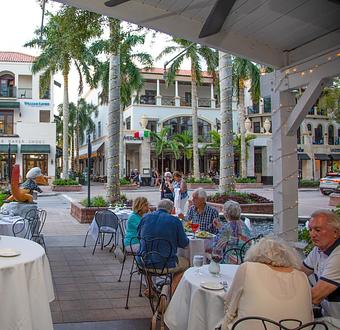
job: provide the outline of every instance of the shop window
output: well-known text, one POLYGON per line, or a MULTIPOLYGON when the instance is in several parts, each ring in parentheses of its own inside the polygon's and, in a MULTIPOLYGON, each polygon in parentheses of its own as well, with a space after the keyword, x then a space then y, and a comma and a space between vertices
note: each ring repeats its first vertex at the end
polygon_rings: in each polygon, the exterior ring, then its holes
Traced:
POLYGON ((31 168, 36 167, 40 167, 41 170, 43 175, 48 175, 48 155, 46 154, 24 154, 23 157, 23 177, 26 177, 26 174, 31 168))
POLYGON ((328 130, 328 144, 330 145, 334 145, 334 127, 333 125, 329 125, 328 130))
POLYGON ((253 122, 253 133, 260 133, 261 131, 261 127, 260 122, 253 122))
POLYGON ((13 112, 11 111, 0 111, 0 134, 7 135, 12 135, 13 133, 13 112))
POLYGON ((16 95, 15 91, 16 92, 14 84, 14 78, 12 75, 8 74, 3 74, 5 75, 0 76, 0 97, 15 97, 16 95))
POLYGON ((42 122, 50 122, 50 111, 48 110, 40 110, 39 115, 39 121, 42 122))
POLYGON ((315 139, 314 144, 324 144, 323 137, 323 129, 321 124, 319 124, 315 130, 315 139))
POLYGON ((271 97, 264 97, 263 99, 264 109, 264 113, 271 113, 271 97))
POLYGON ((153 120, 149 120, 146 128, 151 131, 154 132, 158 131, 157 130, 157 121, 153 120))

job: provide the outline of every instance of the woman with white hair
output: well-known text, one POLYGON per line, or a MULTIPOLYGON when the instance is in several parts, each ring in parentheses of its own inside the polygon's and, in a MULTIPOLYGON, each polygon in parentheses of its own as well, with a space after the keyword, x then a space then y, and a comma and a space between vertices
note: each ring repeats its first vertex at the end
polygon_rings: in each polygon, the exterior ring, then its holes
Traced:
POLYGON ((213 246, 221 249, 234 248, 241 248, 243 244, 251 238, 252 234, 250 230, 240 218, 241 214, 241 208, 239 203, 235 201, 230 200, 225 203, 223 207, 223 211, 226 222, 227 223, 223 224, 216 218, 213 223, 215 227, 219 230, 218 233, 214 239, 213 246))
MULTIPOLYGON (((222 325, 223 330, 231 329, 232 326, 238 319, 249 316, 258 316, 271 319, 277 322, 284 319, 296 319, 305 323, 313 321, 312 304, 310 286, 306 275, 299 269, 301 262, 295 250, 284 242, 277 238, 265 237, 249 249, 246 254, 245 262, 239 266, 225 300, 226 313, 222 325)), ((251 330, 263 329, 262 322, 251 321, 239 324, 238 329, 253 329, 251 330)))

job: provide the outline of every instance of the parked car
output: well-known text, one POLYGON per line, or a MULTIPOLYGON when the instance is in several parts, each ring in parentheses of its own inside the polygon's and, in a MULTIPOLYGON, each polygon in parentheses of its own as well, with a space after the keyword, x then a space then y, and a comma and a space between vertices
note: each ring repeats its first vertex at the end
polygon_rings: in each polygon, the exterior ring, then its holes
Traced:
POLYGON ((340 173, 328 173, 326 176, 326 177, 320 179, 320 183, 319 187, 322 194, 327 195, 331 194, 333 192, 340 192, 340 173))

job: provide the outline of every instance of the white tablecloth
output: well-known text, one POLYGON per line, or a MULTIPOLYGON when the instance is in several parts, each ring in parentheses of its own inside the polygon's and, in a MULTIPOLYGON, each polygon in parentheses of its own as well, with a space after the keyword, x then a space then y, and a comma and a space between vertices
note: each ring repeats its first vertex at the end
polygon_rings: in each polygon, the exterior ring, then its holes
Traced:
POLYGON ((46 330, 53 329, 52 321, 49 303, 54 300, 54 293, 51 274, 48 259, 43 248, 38 244, 32 241, 20 238, 7 236, 0 236, 0 249, 5 248, 12 248, 21 252, 20 256, 13 257, 0 257, 0 299, 1 303, 0 312, 0 330, 46 330))
POLYGON ((221 277, 213 277, 208 271, 208 264, 201 268, 202 276, 195 273, 195 268, 189 268, 184 274, 172 298, 165 314, 165 322, 170 330, 214 330, 218 323, 223 319, 224 313, 224 298, 226 294, 223 290, 209 290, 205 289, 200 286, 201 282, 213 282, 228 281, 229 287, 237 269, 238 265, 221 265, 221 277))
POLYGON ((180 256, 184 257, 188 259, 190 263, 192 266, 193 256, 197 255, 201 255, 206 257, 206 250, 212 243, 212 239, 201 239, 197 238, 193 239, 193 237, 189 236, 189 245, 185 248, 186 249, 178 248, 177 255, 180 256))
MULTIPOLYGON (((19 216, 15 216, 3 215, 1 213, 0 218, 0 235, 13 236, 12 227, 13 223, 14 223, 18 220, 23 218, 19 216)), ((23 232, 24 234, 24 231, 23 232)))
MULTIPOLYGON (((122 209, 118 210, 112 209, 108 209, 113 212, 117 215, 120 220, 125 221, 127 220, 132 211, 131 209, 122 209)), ((96 241, 98 234, 98 227, 94 218, 90 224, 89 233, 93 238, 96 241)), ((119 230, 118 232, 117 239, 119 243, 119 230)))

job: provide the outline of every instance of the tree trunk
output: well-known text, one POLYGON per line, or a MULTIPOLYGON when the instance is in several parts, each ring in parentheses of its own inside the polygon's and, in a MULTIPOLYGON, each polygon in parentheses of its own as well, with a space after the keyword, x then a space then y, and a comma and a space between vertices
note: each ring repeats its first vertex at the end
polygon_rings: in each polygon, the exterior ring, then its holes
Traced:
POLYGON ((71 171, 74 172, 75 164, 75 159, 74 155, 75 147, 75 136, 73 131, 70 137, 70 141, 71 145, 70 147, 71 157, 71 171))
POLYGON ((69 178, 69 172, 68 151, 69 147, 68 138, 68 134, 69 112, 69 105, 68 84, 68 70, 66 69, 63 73, 64 84, 63 105, 63 176, 64 180, 69 178))
POLYGON ((231 55, 219 52, 219 65, 220 87, 220 116, 221 120, 220 157, 220 171, 219 190, 221 194, 235 189, 234 168, 233 132, 232 100, 232 96, 233 92, 232 87, 232 60, 231 55))
POLYGON ((120 139, 119 148, 119 155, 120 173, 120 177, 122 178, 126 176, 125 169, 125 161, 124 163, 125 156, 125 147, 123 138, 124 134, 123 116, 123 112, 124 108, 120 109, 120 132, 119 141, 120 139))
POLYGON ((245 128, 245 117, 244 96, 244 89, 243 82, 241 82, 241 85, 239 89, 239 116, 241 145, 241 177, 243 178, 247 177, 247 173, 246 154, 246 148, 245 133, 246 135, 245 128))
POLYGON ((77 111, 77 119, 76 136, 76 143, 75 141, 76 147, 76 173, 78 174, 80 171, 79 152, 79 148, 80 132, 79 123, 79 119, 78 108, 77 111))
POLYGON ((192 131, 193 153, 193 172, 194 178, 199 179, 200 177, 199 163, 198 144, 198 124, 197 103, 197 83, 195 74, 195 70, 192 63, 191 68, 191 79, 192 77, 191 86, 191 92, 192 96, 191 100, 192 104, 192 131))
POLYGON ((186 158, 184 154, 183 156, 184 161, 183 172, 184 177, 186 174, 186 158))
POLYGON ((114 202, 120 198, 119 173, 119 161, 120 113, 120 55, 119 51, 120 33, 120 21, 115 19, 110 19, 110 36, 112 44, 112 49, 110 59, 109 88, 109 97, 108 120, 108 137, 107 160, 107 198, 110 202, 114 202))
POLYGON ((162 163, 161 164, 162 176, 164 176, 164 159, 163 150, 161 154, 162 163))

